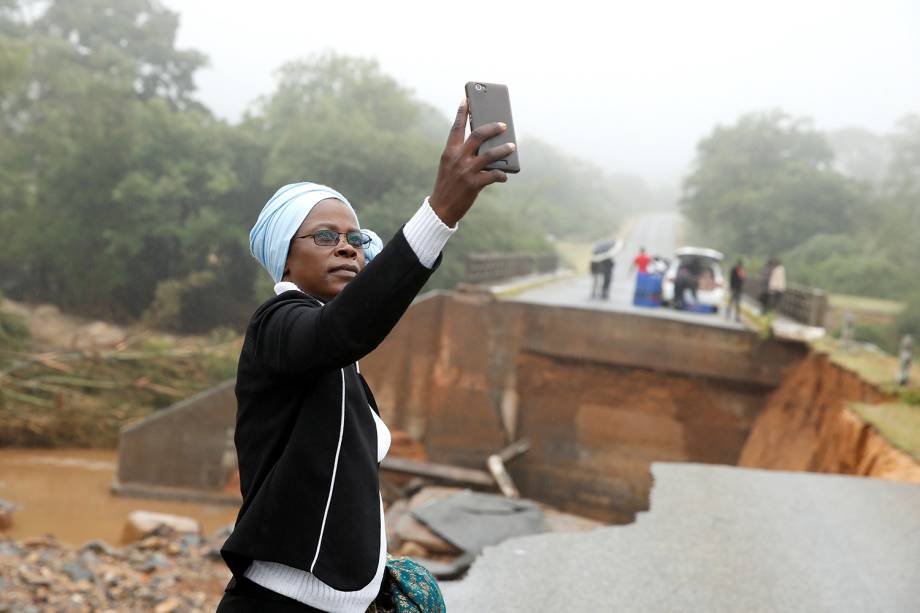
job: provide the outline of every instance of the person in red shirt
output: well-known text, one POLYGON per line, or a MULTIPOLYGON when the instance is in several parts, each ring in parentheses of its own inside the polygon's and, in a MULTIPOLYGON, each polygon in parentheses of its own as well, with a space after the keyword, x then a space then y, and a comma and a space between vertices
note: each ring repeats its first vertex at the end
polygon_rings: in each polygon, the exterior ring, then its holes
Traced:
POLYGON ((643 273, 647 273, 649 264, 652 260, 652 258, 646 254, 646 251, 644 247, 641 247, 638 255, 634 258, 633 263, 633 267, 638 269, 638 272, 643 273))

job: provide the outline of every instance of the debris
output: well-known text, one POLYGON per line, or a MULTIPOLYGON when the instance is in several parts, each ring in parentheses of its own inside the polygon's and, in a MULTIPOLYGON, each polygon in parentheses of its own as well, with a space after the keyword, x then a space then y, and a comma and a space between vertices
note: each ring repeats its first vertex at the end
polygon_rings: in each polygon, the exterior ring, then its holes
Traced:
POLYGON ((530 446, 529 439, 524 438, 514 442, 497 453, 489 456, 486 463, 489 471, 492 475, 499 489, 506 497, 513 498, 520 498, 520 494, 513 481, 510 475, 505 468, 505 464, 515 458, 529 450, 530 446))
MULTIPOLYGON (((129 515, 122 534, 122 543, 129 543, 144 539, 162 527, 165 527, 181 534, 200 534, 200 524, 194 519, 180 516, 144 511, 134 511, 129 515)), ((141 543, 142 548, 147 541, 141 543)))
POLYGON ((392 458, 388 457, 383 459, 380 465, 381 470, 385 472, 393 472, 424 477, 443 482, 491 489, 495 487, 494 481, 491 475, 484 471, 447 465, 416 461, 400 458, 392 458))
POLYGON ((436 554, 442 554, 455 556, 459 555, 462 551, 430 530, 426 525, 418 521, 410 512, 402 515, 396 522, 394 529, 401 542, 411 542, 422 546, 429 552, 436 554))
POLYGON ((0 612, 43 611, 149 611, 196 613, 215 610, 231 574, 222 560, 209 559, 208 552, 219 549, 226 537, 224 530, 209 536, 186 535, 164 530, 142 541, 116 548, 99 541, 91 541, 78 548, 63 544, 50 537, 35 538, 20 542, 0 538, 0 612), (184 552, 176 557, 168 554, 178 548, 184 552))
POLYGON ((487 466, 490 472, 503 495, 509 498, 520 498, 520 494, 505 467, 502 458, 496 454, 492 454, 487 459, 487 466))
POLYGON ((437 534, 463 551, 470 553, 479 553, 485 546, 497 544, 511 537, 545 532, 544 514, 539 505, 529 500, 511 499, 492 494, 474 492, 467 490, 455 495, 412 510, 412 515, 437 534))
POLYGON ((530 442, 529 438, 525 437, 512 443, 500 451, 496 454, 505 464, 526 452, 530 449, 530 442))

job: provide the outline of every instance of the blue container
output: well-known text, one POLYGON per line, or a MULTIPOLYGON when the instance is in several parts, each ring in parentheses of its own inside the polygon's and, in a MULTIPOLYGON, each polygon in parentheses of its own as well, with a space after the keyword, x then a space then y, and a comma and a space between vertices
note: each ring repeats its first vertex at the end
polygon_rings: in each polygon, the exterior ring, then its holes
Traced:
POLYGON ((656 307, 661 305, 661 294, 662 276, 658 274, 645 273, 639 272, 636 277, 636 281, 633 301, 633 305, 647 307, 656 307))

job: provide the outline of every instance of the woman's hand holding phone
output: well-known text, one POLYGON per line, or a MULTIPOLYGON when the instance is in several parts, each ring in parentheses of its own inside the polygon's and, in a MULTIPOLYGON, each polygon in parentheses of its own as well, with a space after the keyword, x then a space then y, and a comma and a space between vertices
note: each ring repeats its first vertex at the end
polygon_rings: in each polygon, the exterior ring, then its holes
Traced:
POLYGON ((465 129, 469 113, 467 101, 465 97, 458 110, 442 155, 434 187, 428 203, 446 225, 453 227, 470 209, 479 193, 484 187, 493 183, 507 181, 507 175, 502 170, 485 170, 486 166, 511 154, 515 149, 514 143, 508 143, 476 153, 483 142, 505 132, 508 128, 506 124, 499 122, 485 124, 473 130, 468 138, 464 140, 465 129))

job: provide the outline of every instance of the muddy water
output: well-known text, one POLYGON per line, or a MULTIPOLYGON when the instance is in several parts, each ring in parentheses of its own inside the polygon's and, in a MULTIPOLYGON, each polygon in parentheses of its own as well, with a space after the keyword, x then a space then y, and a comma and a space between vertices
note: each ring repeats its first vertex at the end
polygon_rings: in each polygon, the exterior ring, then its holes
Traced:
POLYGON ((56 449, 0 449, 0 498, 16 505, 12 529, 5 534, 18 540, 50 533, 66 543, 80 545, 91 539, 101 539, 113 545, 120 544, 121 532, 128 514, 136 509, 194 517, 200 522, 205 533, 213 532, 235 521, 237 508, 233 506, 173 502, 117 497, 108 491, 116 471, 117 455, 116 450, 56 449))

